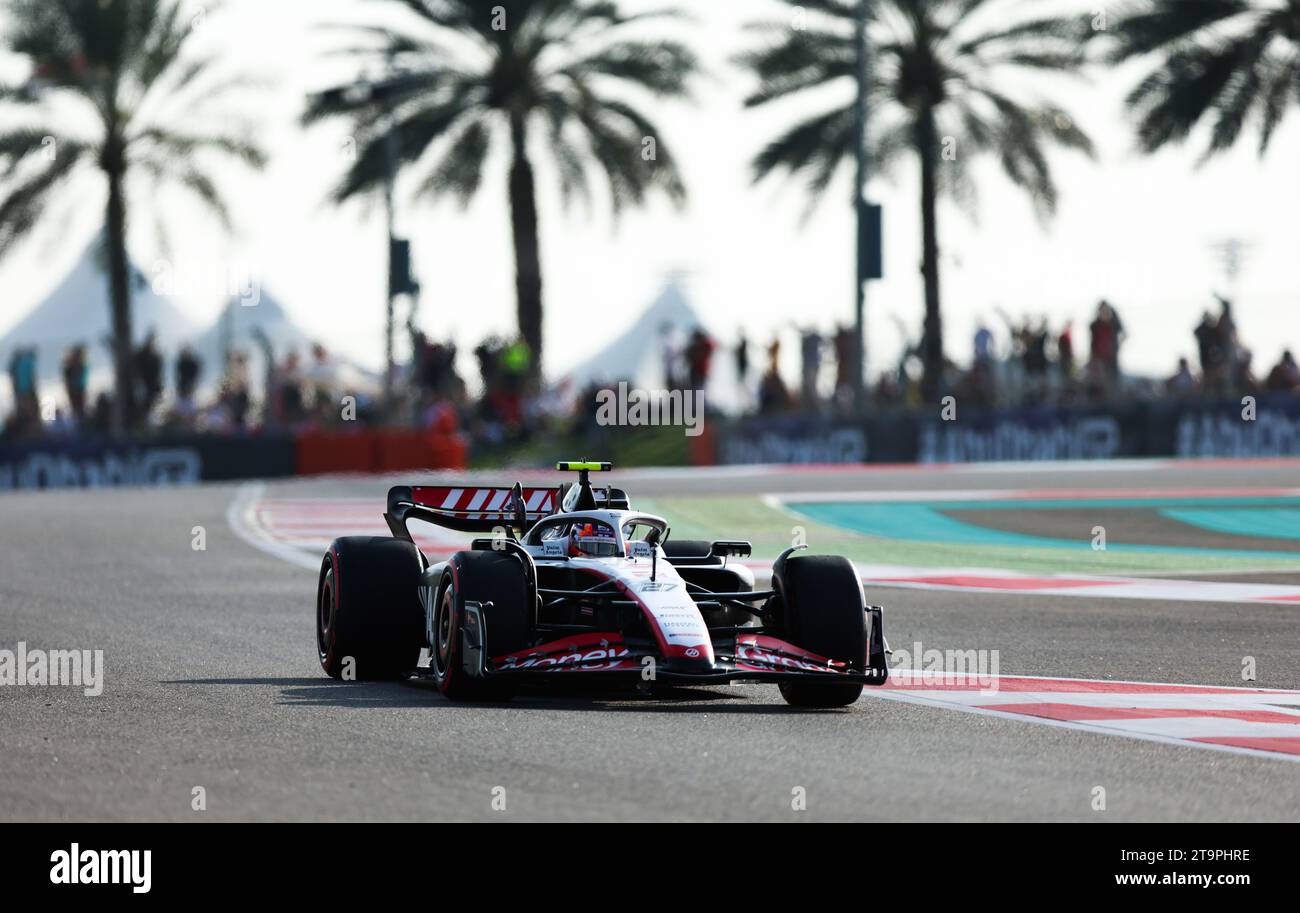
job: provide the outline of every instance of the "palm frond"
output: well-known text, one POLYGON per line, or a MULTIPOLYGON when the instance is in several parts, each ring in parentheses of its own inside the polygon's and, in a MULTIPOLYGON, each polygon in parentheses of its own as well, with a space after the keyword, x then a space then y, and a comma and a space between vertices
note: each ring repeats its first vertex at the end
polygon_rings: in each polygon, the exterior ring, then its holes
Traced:
POLYGON ((784 42, 736 55, 736 62, 754 72, 760 82, 758 88, 744 99, 746 107, 754 107, 796 93, 821 86, 837 79, 854 76, 856 65, 852 46, 831 33, 813 30, 791 33, 786 26, 784 42))
POLYGON ((1147 152, 1155 151, 1168 143, 1185 140, 1204 115, 1215 107, 1243 66, 1251 60, 1252 50, 1258 40, 1254 35, 1216 49, 1190 48, 1171 53, 1165 61, 1134 88, 1126 98, 1126 104, 1138 117, 1137 127, 1140 145, 1147 152))
POLYGON ((418 193, 433 196, 448 192, 455 196, 462 207, 466 206, 475 195, 481 184, 483 173, 483 163, 489 154, 491 137, 490 130, 481 117, 471 121, 451 140, 445 153, 437 167, 420 186, 418 193))
POLYGON ((149 155, 163 154, 168 160, 181 165, 206 152, 216 152, 235 159, 252 168, 260 169, 268 163, 268 155, 256 141, 245 135, 225 134, 188 134, 160 127, 149 127, 135 134, 130 140, 131 145, 143 145, 149 155))
POLYGON ((963 55, 1009 47, 1018 49, 1037 46, 1055 47, 1060 51, 1064 45, 1079 51, 1093 33, 1089 20, 1083 17, 1061 17, 1057 16, 1019 22, 998 30, 981 33, 958 44, 956 54, 963 55))
POLYGON ((1158 57, 1156 64, 1127 95, 1126 105, 1137 117, 1138 141, 1144 151, 1154 151, 1170 143, 1183 143, 1202 122, 1209 123, 1209 138, 1201 162, 1235 145, 1253 116, 1258 116, 1260 131, 1259 151, 1263 155, 1288 108, 1292 80, 1300 81, 1300 6, 1267 7, 1250 0, 1146 0, 1120 18, 1111 47, 1111 60, 1158 57))
POLYGON ((310 126, 327 119, 340 117, 352 119, 359 123, 370 123, 389 116, 390 112, 408 103, 427 104, 429 97, 441 92, 465 92, 467 86, 477 81, 474 74, 460 72, 438 66, 403 73, 400 83, 389 91, 386 98, 380 101, 363 92, 353 92, 351 86, 342 86, 310 95, 299 121, 304 126, 310 126))
POLYGON ((566 128, 572 118, 572 109, 565 95, 559 92, 548 93, 544 106, 544 113, 548 126, 548 145, 559 175, 562 206, 567 210, 575 197, 581 197, 589 212, 591 201, 590 185, 587 176, 587 164, 578 146, 568 138, 566 128))
POLYGON ((593 74, 626 81, 642 88, 655 95, 667 97, 683 97, 687 94, 689 77, 698 68, 698 61, 694 53, 681 42, 666 41, 630 41, 618 43, 571 63, 560 71, 561 75, 572 78, 584 78, 593 74))
POLYGON ((1267 61, 1262 55, 1263 45, 1271 41, 1271 35, 1257 36, 1242 46, 1233 67, 1234 73, 1214 102, 1217 117, 1213 126, 1209 146, 1203 156, 1203 161, 1234 145, 1240 135, 1248 117, 1256 106, 1264 101, 1262 90, 1267 76, 1266 69, 1267 61))
POLYGON ((1300 105, 1300 49, 1289 61, 1275 64, 1268 78, 1268 87, 1262 92, 1263 98, 1258 151, 1261 157, 1265 154, 1273 136, 1284 115, 1287 106, 1290 101, 1300 105))
POLYGON ((616 219, 630 204, 639 205, 644 201, 648 187, 654 183, 661 183, 676 200, 685 194, 667 149, 656 148, 657 162, 647 162, 642 159, 644 136, 658 137, 653 127, 643 120, 644 129, 636 129, 637 120, 622 116, 614 118, 610 101, 599 97, 580 83, 575 86, 577 97, 570 103, 569 113, 576 126, 580 128, 585 137, 588 154, 605 176, 609 195, 610 208, 616 219))
POLYGON ((331 57, 366 57, 374 59, 396 60, 408 56, 422 56, 426 59, 449 53, 446 48, 425 35, 417 35, 385 26, 349 23, 328 23, 316 27, 321 31, 336 31, 356 39, 357 43, 336 46, 324 53, 331 57))
POLYGON ((857 13, 857 4, 852 0, 783 0, 791 6, 809 10, 842 20, 856 21, 857 13))
POLYGON ((1173 48, 1194 38, 1205 31, 1251 11, 1255 8, 1253 0, 1147 0, 1140 4, 1132 4, 1116 13, 1117 24, 1113 31, 1115 44, 1110 56, 1113 61, 1120 62, 1161 50, 1173 48))
POLYGON ((1008 179, 1028 193, 1041 217, 1048 217, 1056 211, 1059 196, 1044 149, 1044 141, 1048 139, 1090 155, 1094 152, 1091 142, 1060 109, 1050 107, 1026 108, 998 92, 984 87, 980 92, 993 106, 997 116, 991 123, 993 134, 991 147, 1008 179))
POLYGON ((194 166, 189 166, 180 172, 177 179, 181 185, 189 189, 212 213, 218 220, 225 231, 230 232, 233 228, 233 223, 228 209, 212 178, 194 166))
POLYGON ((42 129, 26 128, 21 127, 6 133, 0 133, 0 178, 8 179, 29 159, 48 150, 57 155, 61 144, 69 141, 42 129))
MULTIPOLYGON (((479 86, 467 83, 446 100, 423 107, 398 119, 393 126, 397 139, 397 165, 412 163, 420 159, 431 144, 447 135, 460 120, 473 114, 480 107, 473 99, 480 93, 479 86)), ((375 121, 362 121, 357 123, 361 135, 357 137, 359 150, 356 160, 330 196, 336 204, 381 188, 387 171, 389 128, 384 119, 375 121)))
POLYGON ((814 163, 827 157, 846 158, 853 154, 852 140, 845 141, 845 129, 852 130, 856 114, 852 105, 833 109, 808 118, 796 124, 764 147, 751 163, 752 178, 756 182, 763 180, 776 171, 783 170, 795 176, 814 163))
POLYGON ((30 233, 47 207, 50 197, 63 182, 73 174, 90 148, 79 143, 65 142, 46 167, 16 182, 7 192, 0 196, 0 257, 7 255, 14 245, 30 233))
POLYGON ((170 3, 137 3, 132 11, 130 33, 126 47, 126 64, 132 69, 140 87, 145 93, 166 73, 177 65, 184 45, 191 32, 191 22, 184 17, 179 0, 171 0, 170 3))

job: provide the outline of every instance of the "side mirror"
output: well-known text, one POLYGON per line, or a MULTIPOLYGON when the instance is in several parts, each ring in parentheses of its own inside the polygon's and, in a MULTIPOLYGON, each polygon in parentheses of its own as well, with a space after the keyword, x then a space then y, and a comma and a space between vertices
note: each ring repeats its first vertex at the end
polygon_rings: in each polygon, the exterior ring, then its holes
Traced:
POLYGON ((719 540, 711 543, 710 554, 714 557, 734 557, 743 558, 750 557, 752 553, 752 543, 742 540, 719 540))

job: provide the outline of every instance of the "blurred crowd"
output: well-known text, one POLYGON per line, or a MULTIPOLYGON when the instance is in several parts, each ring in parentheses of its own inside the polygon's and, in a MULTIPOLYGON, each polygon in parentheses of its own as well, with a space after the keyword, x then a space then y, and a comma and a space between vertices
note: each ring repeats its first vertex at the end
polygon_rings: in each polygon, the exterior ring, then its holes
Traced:
MULTIPOLYGON (((336 367, 324 347, 313 344, 307 363, 293 350, 277 358, 265 336, 256 337, 266 369, 259 386, 253 383, 249 353, 232 349, 214 383, 205 386, 205 361, 192 347, 184 346, 169 359, 160 349, 152 331, 132 353, 130 401, 125 414, 133 435, 162 432, 239 433, 260 428, 283 428, 330 421, 338 414, 336 367), (255 387, 264 392, 259 401, 254 395, 255 387)), ((113 386, 107 383, 92 399, 88 392, 90 377, 88 346, 79 343, 66 348, 61 361, 60 381, 42 388, 36 348, 18 348, 11 353, 8 368, 14 406, 0 427, 0 436, 12 439, 76 435, 101 436, 109 433, 113 408, 113 386)), ((370 403, 362 396, 362 414, 370 403)))
MULTIPOLYGON (((133 433, 182 432, 231 434, 269 430, 320 430, 385 422, 446 432, 465 430, 476 444, 492 446, 525 442, 539 432, 592 431, 596 389, 574 390, 565 382, 540 390, 531 379, 532 353, 522 340, 488 337, 472 350, 478 376, 472 390, 458 369, 458 350, 454 341, 436 341, 409 325, 410 361, 396 368, 386 409, 381 378, 359 383, 356 371, 346 377, 323 345, 312 344, 305 357, 296 350, 276 352, 270 340, 254 331, 259 377, 249 352, 232 348, 217 376, 208 380, 203 359, 189 346, 167 358, 151 332, 133 353, 130 422, 133 433)), ((1231 302, 1221 298, 1191 331, 1189 351, 1168 377, 1142 378, 1121 372, 1121 355, 1128 338, 1116 306, 1102 300, 1080 335, 1071 321, 1053 328, 1046 318, 1015 320, 1001 311, 1001 333, 980 322, 974 334, 969 363, 946 362, 940 392, 977 407, 1065 406, 1139 400, 1219 399, 1259 393, 1300 393, 1300 367, 1288 349, 1273 366, 1257 369, 1251 351, 1241 343, 1231 302)), ((730 378, 714 377, 719 344, 700 326, 686 333, 666 323, 657 344, 665 388, 714 391, 734 381, 733 406, 745 414, 849 414, 853 408, 854 333, 841 325, 825 335, 813 327, 795 325, 757 349, 742 329, 730 350, 730 378), (783 374, 782 337, 797 343, 797 368, 789 379, 783 374)), ((70 346, 61 357, 59 390, 42 389, 36 349, 14 349, 7 364, 14 406, 0 428, 0 436, 10 439, 109 432, 113 404, 108 387, 91 397, 87 346, 70 346)), ((868 393, 874 410, 921 407, 920 341, 906 345, 897 364, 876 378, 868 393)))
POLYGON ((763 367, 757 372, 752 362, 750 341, 742 330, 733 352, 735 373, 747 411, 768 414, 796 411, 815 413, 825 410, 847 412, 853 408, 854 333, 851 327, 840 326, 826 337, 813 328, 795 326, 794 331, 799 349, 799 384, 792 390, 783 377, 781 366, 782 338, 776 334, 762 351, 763 367), (823 379, 833 361, 833 383, 828 392, 823 379))
MULTIPOLYGON (((538 393, 529 380, 532 354, 522 341, 487 338, 472 351, 481 380, 474 396, 458 371, 456 343, 432 341, 412 326, 410 333, 411 360, 395 369, 390 407, 385 412, 382 379, 339 364, 321 344, 312 344, 305 356, 291 347, 277 353, 270 339, 255 329, 251 332, 257 359, 247 350, 232 348, 217 376, 209 378, 203 358, 192 348, 186 346, 169 359, 160 352, 154 334, 149 334, 133 353, 129 425, 134 435, 174 432, 229 434, 284 430, 297 432, 389 423, 448 431, 470 428, 477 439, 489 444, 519 441, 564 411, 554 393, 538 393)), ((0 422, 0 438, 13 439, 79 435, 106 436, 112 417, 112 386, 105 377, 97 396, 88 397, 90 374, 86 345, 73 345, 63 354, 61 383, 41 382, 37 349, 25 346, 12 352, 8 367, 14 407, 0 422)))
POLYGON ((540 428, 548 426, 553 410, 531 381, 532 352, 522 339, 505 340, 492 335, 476 346, 472 353, 479 376, 478 397, 471 395, 470 386, 457 371, 458 349, 454 341, 439 342, 430 339, 422 332, 411 326, 411 360, 394 379, 396 419, 403 424, 446 431, 468 429, 473 440, 487 446, 523 442, 540 428))
MULTIPOLYGON (((1300 393, 1300 370, 1290 349, 1283 352, 1276 364, 1258 370, 1252 352, 1240 342, 1231 301, 1219 297, 1217 312, 1207 310, 1189 336, 1196 360, 1182 356, 1169 376, 1150 378, 1123 373, 1120 358, 1128 336, 1115 305, 1101 300, 1081 334, 1070 320, 1054 329, 1046 318, 1015 320, 1001 311, 1002 333, 980 321, 974 334, 968 364, 945 361, 940 393, 978 407, 1001 408, 1095 404, 1135 400, 1223 399, 1262 393, 1300 393)), ((764 370, 753 378, 749 341, 742 332, 735 348, 736 372, 746 390, 752 390, 752 411, 767 414, 795 411, 845 413, 853 410, 853 331, 841 326, 824 337, 814 329, 798 329, 799 357, 798 385, 792 388, 781 375, 781 337, 768 343, 764 370)), ((922 407, 922 344, 917 340, 906 345, 896 365, 876 378, 870 389, 870 404, 878 409, 922 407)))

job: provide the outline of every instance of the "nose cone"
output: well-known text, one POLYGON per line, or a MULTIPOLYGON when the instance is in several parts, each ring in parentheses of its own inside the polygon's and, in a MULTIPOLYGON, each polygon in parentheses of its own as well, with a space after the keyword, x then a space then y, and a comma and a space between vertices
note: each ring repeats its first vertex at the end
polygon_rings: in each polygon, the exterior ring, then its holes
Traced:
POLYGON ((665 671, 687 674, 705 674, 715 671, 715 659, 711 644, 706 642, 693 646, 670 646, 667 657, 661 662, 665 671))

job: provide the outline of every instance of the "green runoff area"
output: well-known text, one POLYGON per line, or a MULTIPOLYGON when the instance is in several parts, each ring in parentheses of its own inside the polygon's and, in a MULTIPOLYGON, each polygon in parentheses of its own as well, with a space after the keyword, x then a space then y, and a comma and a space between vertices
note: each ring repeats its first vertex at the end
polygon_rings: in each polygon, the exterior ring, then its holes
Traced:
POLYGON ((1170 573, 1262 573, 1300 570, 1300 500, 1267 498, 1229 499, 1203 498, 1156 499, 957 501, 900 502, 838 501, 810 493, 779 507, 757 496, 633 497, 634 506, 666 517, 676 538, 746 538, 753 542, 755 558, 771 558, 790 545, 800 531, 812 552, 841 554, 857 562, 914 567, 985 568, 1036 573, 1107 575, 1170 573), (1056 525, 1051 535, 1023 531, 1028 521, 1044 510, 1074 518, 1072 523, 1056 525), (1182 540, 1197 544, 1161 544, 1159 533, 1183 527, 1182 540), (962 519, 972 513, 1003 518, 996 526, 962 519), (1094 548, 1096 524, 1106 526, 1106 549, 1094 548), (1108 523, 1092 522, 1104 512, 1108 523))

